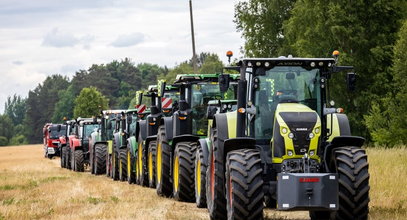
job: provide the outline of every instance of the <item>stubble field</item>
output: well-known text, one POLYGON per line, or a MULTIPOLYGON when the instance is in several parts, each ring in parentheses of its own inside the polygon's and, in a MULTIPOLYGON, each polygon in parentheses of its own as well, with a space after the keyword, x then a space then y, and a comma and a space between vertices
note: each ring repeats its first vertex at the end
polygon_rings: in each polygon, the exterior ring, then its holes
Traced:
MULTIPOLYGON (((94 176, 88 173, 76 173, 59 167, 59 158, 51 160, 43 158, 42 145, 29 145, 16 147, 0 147, 0 219, 149 219, 209 219, 207 209, 199 209, 192 203, 178 202, 168 198, 158 197, 154 189, 113 181, 104 176, 94 176)), ((370 219, 407 219, 407 149, 368 149, 371 191, 370 196, 370 219)), ((265 210, 266 219, 308 219, 308 212, 278 212, 270 210, 265 210)))

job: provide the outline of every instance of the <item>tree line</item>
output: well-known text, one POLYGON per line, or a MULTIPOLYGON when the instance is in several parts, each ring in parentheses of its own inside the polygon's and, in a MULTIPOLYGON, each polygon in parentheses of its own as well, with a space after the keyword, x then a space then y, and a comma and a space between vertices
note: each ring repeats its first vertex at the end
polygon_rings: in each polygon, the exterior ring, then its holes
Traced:
MULTIPOLYGON (((24 98, 18 95, 9 96, 5 104, 5 109, 4 113, 0 115, 0 146, 11 145, 18 145, 32 143, 40 143, 42 140, 42 129, 45 123, 63 123, 63 118, 90 117, 97 114, 104 109, 124 109, 133 108, 136 91, 157 83, 157 79, 165 79, 169 82, 174 81, 177 74, 193 73, 192 60, 182 62, 171 69, 154 64, 146 63, 134 64, 128 57, 123 60, 110 62, 106 64, 94 64, 86 70, 78 70, 71 79, 65 76, 59 74, 55 74, 48 77, 34 89, 29 91, 28 96, 24 98)), ((223 64, 217 55, 212 53, 204 52, 198 56, 199 73, 205 74, 210 73, 221 72, 223 68, 223 64)))

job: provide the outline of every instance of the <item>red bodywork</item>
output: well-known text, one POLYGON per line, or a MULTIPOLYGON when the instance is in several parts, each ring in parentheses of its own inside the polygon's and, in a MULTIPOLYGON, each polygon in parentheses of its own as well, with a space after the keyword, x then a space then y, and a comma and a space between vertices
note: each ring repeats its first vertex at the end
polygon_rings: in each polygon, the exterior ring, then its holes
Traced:
POLYGON ((69 145, 71 149, 75 149, 79 147, 81 147, 81 141, 77 135, 70 135, 69 138, 69 145))
POLYGON ((47 123, 43 128, 43 141, 44 147, 50 147, 57 148, 59 143, 60 143, 60 138, 56 138, 52 139, 50 136, 49 127, 53 125, 51 123, 47 123))

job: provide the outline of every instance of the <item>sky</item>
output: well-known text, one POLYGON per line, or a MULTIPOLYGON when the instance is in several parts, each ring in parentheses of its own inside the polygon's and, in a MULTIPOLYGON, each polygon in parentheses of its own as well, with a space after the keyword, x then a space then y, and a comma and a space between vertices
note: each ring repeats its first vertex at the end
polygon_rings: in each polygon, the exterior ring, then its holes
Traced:
MULTIPOLYGON (((188 0, 33 0, 0 0, 0 114, 4 112, 4 104, 8 96, 15 94, 25 97, 48 76, 54 74, 60 74, 71 78, 79 69, 87 69, 93 64, 109 63, 114 60, 120 60, 128 57, 135 63, 147 62, 164 66, 172 67, 192 57, 192 51, 188 0)), ((194 18, 196 49, 197 53, 204 52, 216 53, 225 64, 227 62, 226 51, 233 50, 235 59, 242 56, 239 52, 244 42, 233 21, 234 17, 234 6, 239 0, 192 0, 194 18)))

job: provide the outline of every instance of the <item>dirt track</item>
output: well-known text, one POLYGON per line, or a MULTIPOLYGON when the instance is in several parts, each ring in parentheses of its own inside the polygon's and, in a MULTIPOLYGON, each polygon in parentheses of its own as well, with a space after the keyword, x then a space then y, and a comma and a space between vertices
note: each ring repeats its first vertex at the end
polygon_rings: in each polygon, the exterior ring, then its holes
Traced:
MULTIPOLYGON (((158 197, 154 189, 147 188, 136 185, 130 185, 125 182, 116 182, 104 176, 94 176, 89 173, 76 173, 59 167, 59 158, 51 160, 44 158, 41 144, 16 147, 0 147, 0 219, 121 219, 209 219, 207 210, 196 208, 194 203, 177 202, 172 199, 158 197)), ((308 212, 275 212, 267 209, 266 213, 267 219, 308 219, 308 212)))

